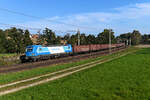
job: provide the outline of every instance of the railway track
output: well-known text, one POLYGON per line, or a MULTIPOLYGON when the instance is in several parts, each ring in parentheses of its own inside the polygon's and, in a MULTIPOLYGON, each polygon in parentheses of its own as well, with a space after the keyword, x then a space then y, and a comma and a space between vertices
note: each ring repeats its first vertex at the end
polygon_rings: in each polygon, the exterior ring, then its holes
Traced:
MULTIPOLYGON (((105 55, 109 53, 109 50, 103 50, 105 51, 93 52, 91 53, 78 55, 65 57, 63 58, 52 59, 44 61, 35 62, 31 63, 19 64, 10 66, 6 66, 0 67, 0 73, 4 73, 15 72, 25 70, 27 70, 40 67, 46 67, 52 65, 64 63, 73 62, 79 61, 83 59, 92 58, 93 58, 97 57, 101 55, 105 55)), ((114 53, 118 51, 126 49, 123 47, 120 48, 116 48, 112 49, 112 53, 114 53)))

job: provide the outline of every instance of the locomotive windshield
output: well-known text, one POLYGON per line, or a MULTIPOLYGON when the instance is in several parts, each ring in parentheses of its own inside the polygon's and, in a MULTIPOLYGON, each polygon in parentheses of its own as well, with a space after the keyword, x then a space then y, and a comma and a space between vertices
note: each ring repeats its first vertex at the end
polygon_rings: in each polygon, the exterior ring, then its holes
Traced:
POLYGON ((28 48, 27 47, 26 52, 32 52, 33 48, 28 48))

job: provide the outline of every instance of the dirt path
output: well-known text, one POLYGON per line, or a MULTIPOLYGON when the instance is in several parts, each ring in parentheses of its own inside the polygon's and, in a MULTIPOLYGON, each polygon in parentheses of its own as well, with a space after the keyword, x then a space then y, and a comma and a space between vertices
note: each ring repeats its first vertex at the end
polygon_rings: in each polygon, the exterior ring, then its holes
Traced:
POLYGON ((138 45, 134 47, 143 48, 150 48, 150 45, 148 45, 142 44, 144 45, 140 44, 142 45, 138 45))
POLYGON ((83 70, 88 69, 95 66, 103 63, 108 62, 121 57, 126 55, 130 53, 125 53, 127 54, 123 54, 119 56, 109 59, 108 59, 104 61, 103 61, 99 62, 101 61, 96 61, 89 63, 74 67, 63 70, 48 74, 39 76, 24 80, 15 82, 13 83, 8 84, 0 86, 0 88, 6 87, 8 86, 15 85, 20 83, 29 81, 37 79, 42 77, 47 76, 54 74, 56 74, 56 75, 53 76, 49 78, 36 82, 35 82, 28 84, 18 87, 13 88, 9 90, 7 90, 0 92, 0 96, 15 92, 20 91, 20 90, 35 86, 40 84, 52 81, 63 77, 68 76, 72 74, 83 70), (61 74, 57 74, 58 73, 60 73, 68 70, 72 70, 74 71, 66 72, 61 74), (83 67, 84 66, 86 67, 83 67), (73 70, 74 69, 76 70, 73 70))

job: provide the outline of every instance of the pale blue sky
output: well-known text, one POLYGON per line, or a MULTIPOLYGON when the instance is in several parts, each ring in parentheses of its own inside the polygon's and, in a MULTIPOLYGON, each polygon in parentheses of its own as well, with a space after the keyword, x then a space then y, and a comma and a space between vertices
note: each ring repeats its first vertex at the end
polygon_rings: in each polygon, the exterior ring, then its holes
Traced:
MULTIPOLYGON (((47 27, 52 29, 55 30, 67 31, 68 30, 77 30, 78 27, 74 27, 60 24, 46 21, 45 19, 49 19, 55 21, 59 21, 64 22, 69 24, 73 24, 81 26, 93 27, 97 29, 98 30, 90 29, 84 29, 80 28, 81 32, 84 32, 96 34, 100 32, 105 28, 112 28, 116 32, 116 36, 122 33, 132 31, 130 30, 136 29, 140 30, 143 34, 148 33, 150 33, 150 28, 149 30, 150 22, 149 24, 150 16, 150 1, 148 0, 1 0, 0 3, 0 8, 5 8, 16 11, 25 13, 27 14, 41 17, 43 19, 36 19, 30 18, 23 16, 14 14, 0 10, 0 23, 13 24, 22 25, 30 27, 41 28, 47 27)), ((4 26, 0 25, 2 29, 3 27, 4 26)))

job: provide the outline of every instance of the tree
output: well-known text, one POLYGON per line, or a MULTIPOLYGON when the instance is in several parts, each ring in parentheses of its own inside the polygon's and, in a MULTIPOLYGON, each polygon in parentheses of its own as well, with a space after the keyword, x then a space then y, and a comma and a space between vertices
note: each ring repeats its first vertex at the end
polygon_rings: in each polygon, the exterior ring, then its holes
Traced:
POLYGON ((77 41, 78 35, 76 34, 77 35, 72 35, 69 41, 69 44, 76 45, 77 45, 77 41))
POLYGON ((37 42, 38 45, 42 45, 47 44, 45 36, 46 35, 40 34, 39 35, 37 42))
POLYGON ((13 37, 15 41, 17 47, 16 49, 17 51, 15 52, 20 53, 26 52, 25 51, 25 47, 23 39, 24 41, 24 31, 21 29, 17 29, 16 33, 13 35, 16 37, 13 37))
POLYGON ((51 30, 47 28, 45 28, 44 32, 43 30, 44 37, 46 40, 48 45, 57 44, 57 39, 55 33, 51 30))
POLYGON ((150 35, 146 34, 142 35, 142 41, 140 41, 144 44, 150 44, 150 35))
POLYGON ((121 34, 120 37, 121 39, 126 40, 128 39, 129 40, 131 36, 132 33, 128 32, 130 33, 121 34))
POLYGON ((112 43, 116 43, 116 38, 115 40, 114 32, 113 31, 108 29, 104 29, 104 31, 103 32, 98 34, 97 41, 99 44, 108 44, 109 42, 109 35, 111 31, 111 41, 112 43))
POLYGON ((32 45, 33 43, 30 37, 30 32, 27 30, 25 30, 24 35, 24 45, 25 47, 29 45, 32 45))
POLYGON ((131 34, 133 34, 129 32, 127 33, 122 34, 116 38, 117 40, 117 41, 126 43, 127 45, 127 39, 129 44, 129 41, 131 37, 131 34))
MULTIPOLYGON (((24 42, 23 41, 24 37, 24 33, 22 29, 16 29, 14 26, 13 28, 5 30, 7 37, 7 43, 9 44, 6 44, 6 49, 10 50, 17 53, 23 53, 25 49, 24 42), (10 42, 12 43, 9 43, 10 42), (12 46, 14 47, 11 47, 12 46), (14 50, 11 50, 12 49, 14 50)), ((10 52, 9 50, 8 52, 10 52)))
POLYGON ((71 38, 70 34, 68 33, 65 35, 64 35, 63 39, 67 41, 68 44, 71 38))
POLYGON ((96 41, 96 37, 94 35, 90 34, 87 36, 87 44, 96 44, 97 42, 96 41))
POLYGON ((60 44, 61 42, 62 37, 61 36, 57 36, 56 41, 55 39, 55 44, 60 44))
POLYGON ((7 54, 8 53, 16 53, 16 49, 15 42, 14 43, 13 39, 7 39, 5 43, 6 43, 5 46, 7 54))
POLYGON ((140 44, 141 38, 141 34, 138 30, 134 30, 131 35, 132 45, 136 45, 140 44))
POLYGON ((85 34, 83 32, 80 36, 80 44, 82 45, 86 45, 87 43, 87 38, 85 34))
POLYGON ((0 30, 0 53, 5 53, 6 51, 5 47, 6 37, 3 30, 0 30))

